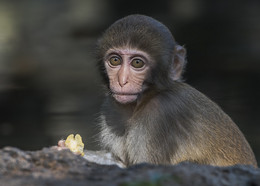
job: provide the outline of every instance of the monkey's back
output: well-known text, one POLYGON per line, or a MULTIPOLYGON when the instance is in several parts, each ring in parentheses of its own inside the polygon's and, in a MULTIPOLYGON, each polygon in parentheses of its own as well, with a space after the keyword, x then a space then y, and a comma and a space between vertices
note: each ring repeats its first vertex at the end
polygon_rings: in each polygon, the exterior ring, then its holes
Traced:
POLYGON ((171 104, 179 107, 172 110, 172 114, 176 117, 182 118, 183 123, 177 122, 181 119, 177 120, 173 118, 175 127, 180 128, 180 132, 186 137, 178 148, 176 152, 172 157, 171 161, 174 163, 181 161, 193 161, 198 163, 215 165, 220 166, 227 166, 237 164, 247 164, 257 166, 253 151, 242 133, 237 126, 227 114, 223 112, 219 106, 197 90, 186 84, 177 82, 173 85, 170 96, 171 104))

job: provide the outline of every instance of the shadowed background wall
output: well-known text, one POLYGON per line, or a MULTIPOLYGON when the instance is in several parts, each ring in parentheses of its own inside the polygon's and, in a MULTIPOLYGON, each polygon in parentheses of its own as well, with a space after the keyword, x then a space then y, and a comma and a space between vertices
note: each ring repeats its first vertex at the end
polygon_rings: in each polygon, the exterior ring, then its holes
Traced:
POLYGON ((243 132, 251 145, 259 162, 260 158, 260 101, 259 97, 260 93, 260 1, 254 0, 245 1, 225 0, 208 1, 204 0, 164 0, 148 2, 137 0, 126 1, 116 0, 65 0, 61 1, 53 0, 12 0, 14 1, 0 0, 0 147, 9 146, 15 146, 27 150, 33 150, 48 146, 55 145, 59 139, 64 138, 72 133, 78 133, 82 136, 87 149, 99 149, 96 140, 98 129, 97 121, 99 109, 102 103, 103 95, 102 87, 95 63, 95 43, 97 39, 108 26, 116 20, 124 16, 135 13, 145 14, 154 17, 168 26, 179 43, 187 48, 188 54, 188 63, 184 77, 187 82, 205 94, 220 105, 226 113, 230 115, 243 132))

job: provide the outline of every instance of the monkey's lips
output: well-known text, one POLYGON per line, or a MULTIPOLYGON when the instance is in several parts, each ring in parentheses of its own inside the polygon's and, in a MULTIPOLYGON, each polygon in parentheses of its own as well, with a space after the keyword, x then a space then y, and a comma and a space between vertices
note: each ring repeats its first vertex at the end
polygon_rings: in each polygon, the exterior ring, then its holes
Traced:
POLYGON ((139 93, 113 93, 113 96, 116 100, 117 101, 120 103, 124 104, 131 103, 137 100, 138 94, 139 93))

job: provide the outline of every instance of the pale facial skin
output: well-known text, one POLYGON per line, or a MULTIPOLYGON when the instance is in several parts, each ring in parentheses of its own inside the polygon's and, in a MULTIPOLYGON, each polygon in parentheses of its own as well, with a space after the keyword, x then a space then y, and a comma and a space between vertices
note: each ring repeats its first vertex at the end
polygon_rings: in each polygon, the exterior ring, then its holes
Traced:
POLYGON ((113 48, 108 50, 105 55, 104 60, 105 65, 109 80, 109 87, 112 94, 116 101, 122 104, 132 103, 137 100, 138 94, 144 91, 145 87, 144 87, 143 83, 151 67, 151 61, 150 57, 147 53, 140 50, 127 47, 122 48, 113 48))

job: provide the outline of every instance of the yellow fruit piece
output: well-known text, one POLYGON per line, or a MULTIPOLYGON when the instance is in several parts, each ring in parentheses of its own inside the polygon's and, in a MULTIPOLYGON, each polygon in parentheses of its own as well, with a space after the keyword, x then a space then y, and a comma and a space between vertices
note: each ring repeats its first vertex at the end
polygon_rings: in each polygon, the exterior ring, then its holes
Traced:
POLYGON ((65 142, 66 147, 68 147, 73 153, 80 154, 82 156, 84 155, 84 151, 83 153, 84 147, 84 143, 82 141, 82 137, 78 134, 77 133, 74 139, 74 134, 70 134, 67 138, 65 142))

